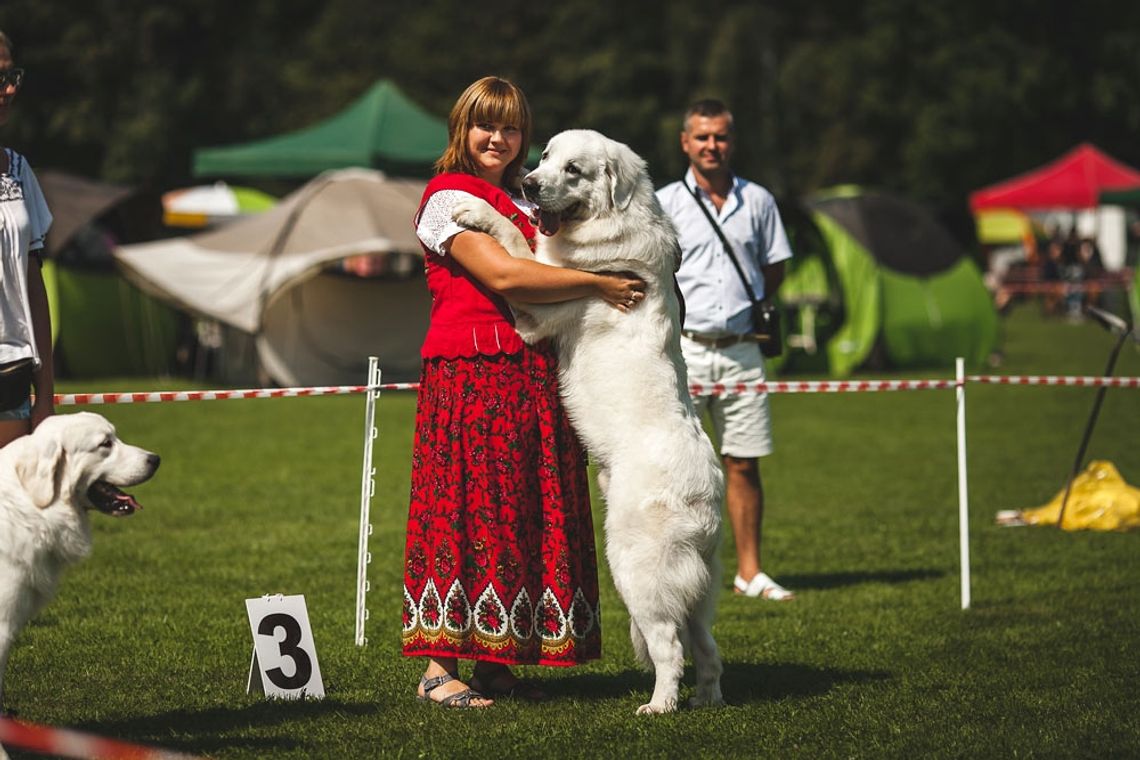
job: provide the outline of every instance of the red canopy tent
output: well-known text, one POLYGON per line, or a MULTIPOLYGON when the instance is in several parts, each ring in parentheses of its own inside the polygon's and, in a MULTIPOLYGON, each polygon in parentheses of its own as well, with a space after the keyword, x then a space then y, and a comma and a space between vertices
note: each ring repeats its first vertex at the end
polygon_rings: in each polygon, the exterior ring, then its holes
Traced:
POLYGON ((1111 158, 1091 144, 1082 143, 1056 161, 1021 175, 976 191, 970 195, 970 206, 973 211, 1000 207, 1027 210, 1060 209, 1083 209, 1095 207, 1099 204, 1098 196, 1101 191, 1140 187, 1140 172, 1111 158))

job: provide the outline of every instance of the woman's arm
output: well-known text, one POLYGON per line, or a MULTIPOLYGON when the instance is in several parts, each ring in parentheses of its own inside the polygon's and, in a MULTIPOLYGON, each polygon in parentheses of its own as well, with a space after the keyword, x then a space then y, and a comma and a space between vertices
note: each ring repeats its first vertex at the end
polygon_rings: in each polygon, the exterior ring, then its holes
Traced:
POLYGON ((492 236, 467 229, 451 238, 447 252, 477 280, 490 290, 509 299, 525 303, 554 303, 587 297, 599 297, 616 307, 625 310, 644 297, 646 282, 627 273, 596 273, 568 268, 550 266, 536 261, 511 257, 492 236))
POLYGON ((28 255, 27 288, 33 326, 34 339, 41 363, 33 377, 33 385, 35 389, 35 402, 32 410, 31 425, 33 430, 41 422, 54 413, 54 380, 53 351, 51 335, 51 320, 46 289, 41 271, 43 250, 28 255))

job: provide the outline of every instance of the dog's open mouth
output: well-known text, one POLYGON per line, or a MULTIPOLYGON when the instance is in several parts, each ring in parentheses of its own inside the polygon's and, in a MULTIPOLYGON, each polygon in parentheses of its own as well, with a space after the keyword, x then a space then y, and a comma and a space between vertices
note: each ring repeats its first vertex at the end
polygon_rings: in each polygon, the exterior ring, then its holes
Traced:
POLYGON ((117 517, 130 515, 143 507, 133 497, 108 482, 100 480, 94 483, 88 490, 88 496, 93 505, 101 512, 117 517))
POLYGON ((538 213, 538 222, 539 230, 543 235, 551 236, 557 233, 563 221, 573 218, 575 214, 579 209, 581 203, 576 203, 559 211, 555 211, 539 208, 538 213))

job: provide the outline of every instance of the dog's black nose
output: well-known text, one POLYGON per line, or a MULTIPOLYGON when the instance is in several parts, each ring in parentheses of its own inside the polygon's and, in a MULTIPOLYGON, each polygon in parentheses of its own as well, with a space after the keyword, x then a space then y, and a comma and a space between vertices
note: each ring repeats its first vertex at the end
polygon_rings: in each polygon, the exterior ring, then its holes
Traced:
POLYGON ((540 182, 532 175, 528 175, 523 179, 522 184, 523 193, 528 199, 540 189, 540 182))
POLYGON ((152 471, 157 469, 159 467, 161 460, 160 456, 158 454, 150 453, 147 457, 147 464, 151 467, 152 471))

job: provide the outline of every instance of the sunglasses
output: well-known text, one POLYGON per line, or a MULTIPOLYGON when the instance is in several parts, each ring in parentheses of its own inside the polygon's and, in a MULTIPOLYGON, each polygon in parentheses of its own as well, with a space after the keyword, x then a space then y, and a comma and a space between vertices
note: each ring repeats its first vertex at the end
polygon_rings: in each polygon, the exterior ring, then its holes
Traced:
POLYGON ((10 86, 18 89, 22 84, 25 72, 23 68, 12 68, 6 70, 0 71, 0 89, 4 89, 10 86))

